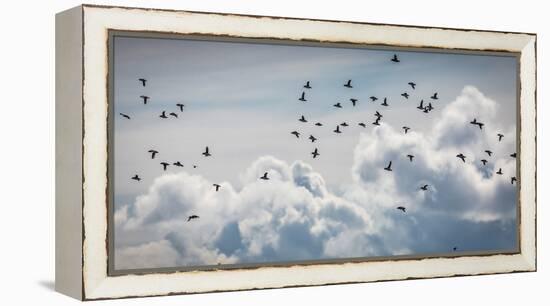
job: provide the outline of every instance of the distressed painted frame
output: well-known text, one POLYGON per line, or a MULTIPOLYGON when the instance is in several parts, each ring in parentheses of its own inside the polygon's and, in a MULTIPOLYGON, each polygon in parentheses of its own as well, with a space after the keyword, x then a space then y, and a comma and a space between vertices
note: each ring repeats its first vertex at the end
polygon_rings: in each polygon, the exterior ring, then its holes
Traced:
POLYGON ((207 13, 83 5, 58 14, 56 20, 56 290, 79 299, 85 300, 272 288, 364 282, 532 271, 536 271, 536 34, 372 24, 366 23, 207 13), (112 275, 108 268, 108 106, 109 98, 108 77, 108 36, 111 30, 194 35, 208 35, 303 42, 342 43, 414 48, 433 48, 460 51, 510 52, 519 54, 518 160, 520 184, 519 195, 520 252, 511 254, 473 255, 456 257, 400 258, 376 261, 325 263, 302 265, 268 266, 242 269, 112 275))

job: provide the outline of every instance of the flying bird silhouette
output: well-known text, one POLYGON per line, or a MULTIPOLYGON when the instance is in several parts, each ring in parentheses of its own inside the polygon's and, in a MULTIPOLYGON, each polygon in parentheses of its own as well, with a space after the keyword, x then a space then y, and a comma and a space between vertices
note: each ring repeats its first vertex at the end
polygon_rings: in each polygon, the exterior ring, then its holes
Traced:
POLYGON ((174 117, 177 118, 178 118, 178 115, 176 113, 172 112, 170 113, 169 114, 169 115, 174 117))
POLYGON ((265 180, 269 180, 268 176, 268 172, 266 172, 263 174, 264 175, 260 177, 260 179, 265 180))
POLYGON ((392 171, 391 167, 392 165, 392 161, 390 161, 387 167, 384 168, 384 170, 388 171, 392 171))
POLYGON ((188 222, 194 219, 198 219, 200 217, 197 215, 192 215, 188 217, 187 222, 188 222))
POLYGON ((166 111, 162 111, 161 115, 159 117, 164 119, 168 118, 166 115, 166 111))
POLYGON ((176 162, 172 164, 178 167, 184 167, 184 165, 179 161, 176 161, 176 162))
POLYGON ((421 100, 419 106, 417 106, 417 109, 423 110, 424 109, 423 104, 423 100, 421 100))
POLYGON ((340 102, 337 103, 333 105, 333 106, 337 108, 342 108, 341 104, 340 103, 340 102))
POLYGON ((300 133, 296 131, 292 131, 291 134, 295 136, 297 137, 295 138, 299 138, 300 133))
POLYGON ((310 86, 310 81, 307 81, 305 85, 302 87, 309 89, 313 88, 310 86))
POLYGON ((491 156, 493 152, 489 150, 488 150, 483 151, 489 155, 487 156, 491 156))
POLYGON ((127 119, 131 119, 129 115, 123 113, 119 113, 121 116, 127 119))
POLYGON ((404 131, 406 135, 410 129, 410 127, 404 126, 402 128, 404 131))
POLYGON ((346 127, 349 125, 345 122, 344 122, 339 125, 346 127))
POLYGON ((383 115, 377 111, 376 111, 374 115, 378 118, 384 117, 383 116, 383 115))
POLYGON ((340 128, 339 130, 339 125, 337 125, 335 130, 333 132, 337 133, 341 133, 340 128))
POLYGON ((400 95, 407 99, 409 98, 409 94, 406 92, 405 92, 400 95))
POLYGON ((383 101, 384 102, 380 104, 383 106, 389 106, 389 104, 387 102, 387 98, 385 97, 383 101))
POLYGON ((148 150, 148 153, 151 153, 151 159, 154 159, 156 155, 157 153, 158 155, 158 151, 154 150, 155 149, 152 149, 148 150))
POLYGON ((452 249, 453 251, 457 251, 457 247, 453 247, 452 249))
POLYGON ((499 133, 497 134, 499 142, 501 141, 504 136, 505 135, 499 133))
POLYGON ((496 173, 496 174, 501 175, 503 174, 502 170, 500 167, 499 169, 496 173))
POLYGON ((299 120, 301 122, 305 122, 303 123, 307 122, 307 121, 304 116, 303 114, 299 120))
POLYGON ((315 158, 321 154, 317 152, 319 151, 318 150, 316 147, 315 150, 312 152, 310 153, 314 156, 312 157, 315 158))
POLYGON ((359 101, 355 98, 350 98, 351 103, 352 101, 352 106, 355 107, 356 106, 356 102, 359 101))
POLYGON ((429 102, 427 107, 428 111, 432 111, 434 108, 431 103, 432 102, 429 102))
POLYGON ((458 158, 459 158, 465 163, 466 156, 461 153, 455 156, 458 158))
POLYGON ((513 183, 517 181, 516 177, 511 177, 511 184, 515 184, 513 183))
POLYGON ((424 191, 427 191, 429 185, 427 184, 424 185, 419 188, 424 191))
POLYGON ((511 156, 509 157, 516 158, 517 154, 516 156, 516 153, 513 153, 509 155, 511 156))
POLYGON ((350 88, 354 87, 351 85, 351 80, 352 82, 351 78, 350 81, 349 79, 345 85, 344 83, 344 87, 350 88))
POLYGON ((210 147, 206 146, 205 150, 206 151, 201 154, 204 155, 206 157, 212 156, 211 155, 210 151, 209 153, 209 148, 210 147))
POLYGON ((135 175, 130 179, 137 181, 141 181, 141 179, 137 174, 135 175))
POLYGON ((484 123, 478 122, 476 118, 475 118, 469 123, 471 124, 480 126, 479 127, 481 131, 482 127, 483 129, 484 123))
POLYGON ((362 122, 361 122, 359 123, 358 124, 358 125, 364 128, 366 128, 366 124, 362 122))
POLYGON ((143 103, 146 104, 147 104, 147 103, 150 98, 150 97, 143 95, 142 95, 139 97, 143 99, 143 103))
POLYGON ((401 61, 399 60, 397 55, 395 54, 394 54, 392 59, 391 60, 391 61, 397 63, 401 61))
POLYGON ((378 118, 371 124, 379 126, 380 125, 379 120, 380 122, 380 117, 376 117, 378 118))
POLYGON ((316 126, 322 126, 323 124, 319 122, 315 123, 316 126))
POLYGON ((183 112, 183 107, 186 105, 179 103, 176 104, 176 105, 180 110, 180 112, 183 112))
POLYGON ((481 161, 484 166, 485 166, 488 161, 486 159, 482 159, 481 161))
POLYGON ((408 85, 410 85, 414 91, 416 84, 413 82, 409 82, 408 85))
POLYGON ((163 162, 159 163, 163 166, 163 170, 166 171, 168 166, 169 166, 169 163, 165 162, 163 162))
POLYGON ((309 138, 310 139, 312 143, 316 141, 318 139, 316 138, 312 135, 310 135, 309 138))
POLYGON ((215 187, 215 191, 218 192, 221 186, 221 185, 214 183, 213 186, 215 187))
POLYGON ((434 100, 437 100, 438 98, 438 94, 436 91, 430 98, 434 100))
POLYGON ((146 85, 147 80, 144 78, 139 78, 138 81, 141 82, 143 87, 147 86, 146 85))
POLYGON ((409 159, 411 163, 413 161, 414 155, 408 154, 407 156, 409 159))
POLYGON ((305 92, 302 92, 301 97, 298 99, 301 101, 305 101, 303 102, 307 101, 305 98, 305 92))
POLYGON ((378 100, 379 99, 375 96, 371 96, 370 99, 373 103, 374 102, 378 100))
POLYGON ((398 210, 402 211, 404 214, 406 212, 406 208, 402 206, 398 206, 397 209, 398 210))

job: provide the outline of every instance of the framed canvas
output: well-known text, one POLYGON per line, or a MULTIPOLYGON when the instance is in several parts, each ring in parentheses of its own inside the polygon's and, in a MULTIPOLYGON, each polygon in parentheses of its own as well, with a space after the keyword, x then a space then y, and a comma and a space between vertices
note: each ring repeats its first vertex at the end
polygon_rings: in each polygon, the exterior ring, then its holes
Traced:
POLYGON ((83 5, 56 15, 56 290, 73 297, 87 300, 442 277, 536 271, 536 34, 211 13, 83 5))

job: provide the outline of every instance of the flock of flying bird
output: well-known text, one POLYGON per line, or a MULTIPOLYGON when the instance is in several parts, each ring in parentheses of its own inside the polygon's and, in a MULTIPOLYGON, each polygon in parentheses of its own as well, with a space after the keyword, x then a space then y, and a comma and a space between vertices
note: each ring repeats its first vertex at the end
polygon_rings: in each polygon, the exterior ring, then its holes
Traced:
MULTIPOLYGON (((431 104, 439 99, 437 91, 428 98, 432 101, 425 103, 422 99, 416 108, 425 113, 429 113, 436 108, 431 104)), ((298 99, 300 102, 308 102, 305 93, 313 88, 309 80, 303 86, 304 89, 298 99)), ((160 164, 165 172, 170 165, 178 167, 185 167, 179 160, 173 163, 162 161, 160 164)), ((168 119, 169 117, 178 118, 178 114, 175 111, 167 113, 169 111, 163 110, 159 116, 161 119, 168 119)), ((383 116, 378 110, 374 114, 375 118, 371 125, 379 126, 383 116)), ((344 127, 349 127, 348 123, 344 122, 337 125, 333 131, 335 134, 341 134, 344 127)), ((483 131, 484 124, 475 118, 469 123, 478 127, 483 131)), ((159 152, 153 148, 147 151, 154 160, 159 152)), ((314 159, 321 155, 318 148, 317 147, 310 153, 314 159)), ((207 145, 202 155, 209 158, 212 155, 207 145)), ((349 89, 353 88, 352 80, 350 79, 342 85, 349 89)), ((455 156, 465 163, 467 158, 462 152, 455 156)), ((144 95, 140 96, 145 106, 151 97, 144 95)), ((183 112, 185 105, 180 103, 174 104, 180 112, 183 112)), ((356 98, 349 98, 352 107, 356 106, 359 100, 356 98)), ((395 53, 390 61, 394 63, 399 63, 400 59, 395 53)), ((269 173, 265 172, 259 179, 265 181, 269 180, 269 173)), ((387 97, 384 97, 380 105, 385 107, 389 106, 387 97)), ((390 160, 384 170, 389 171, 393 171, 392 166, 392 161, 390 160)), ((428 191, 429 184, 424 184, 418 188, 422 191, 428 191)), ((341 102, 336 102, 332 107, 340 109, 344 107, 341 102)), ((314 143, 319 139, 314 136, 309 134, 308 140, 314 143)), ((146 88, 147 81, 144 77, 137 80, 146 88)), ((302 114, 297 121, 304 123, 309 122, 302 114)), ((290 133, 300 139, 301 132, 295 130, 290 133)), ((405 157, 412 163, 415 156, 408 153, 405 157)), ((413 82, 407 82, 413 91, 416 89, 417 84, 413 82)), ((410 96, 406 91, 400 94, 404 99, 408 100, 410 96)), ((412 129, 407 126, 401 127, 406 135, 412 129)), ((214 182, 213 186, 216 192, 223 186, 214 182)), ((187 221, 200 218, 195 214, 188 216, 187 221)), ((406 212, 406 207, 402 205, 395 207, 404 213, 406 212)), ((130 178, 139 182, 142 178, 137 174, 130 178)), ((374 103, 379 99, 375 96, 369 96, 370 101, 374 103)), ((132 119, 129 115, 122 113, 118 113, 126 119, 132 119)), ((367 125, 363 122, 359 122, 357 125, 365 129, 367 125)), ((518 180, 513 175, 510 179, 512 185, 518 180)), ((497 135, 499 143, 505 135, 498 133, 497 135)), ((480 159, 483 166, 487 165, 488 159, 480 159)), ((494 153, 490 150, 484 150, 489 157, 494 153)), ((497 175, 503 175, 502 168, 498 168, 497 175)), ((320 121, 313 124, 319 127, 324 125, 320 121)), ((512 153, 509 157, 516 158, 516 153, 512 153)), ((194 164, 192 168, 198 168, 194 164)), ((456 252, 456 246, 452 249, 456 252)))

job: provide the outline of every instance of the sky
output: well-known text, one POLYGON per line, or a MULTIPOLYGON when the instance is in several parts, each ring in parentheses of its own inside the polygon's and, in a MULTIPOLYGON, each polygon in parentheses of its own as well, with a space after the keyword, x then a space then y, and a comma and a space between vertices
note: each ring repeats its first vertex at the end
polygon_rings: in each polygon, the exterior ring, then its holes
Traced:
POLYGON ((516 207, 517 187, 509 181, 516 171, 516 160, 508 155, 516 151, 516 88, 517 62, 515 57, 387 50, 149 38, 116 37, 114 52, 114 187, 115 211, 115 264, 117 269, 133 269, 224 264, 261 263, 340 258, 447 253, 455 247, 461 252, 510 250, 516 248, 516 207), (433 103, 434 109, 427 114, 417 109, 420 100, 433 103), (185 167, 169 166, 165 172, 160 164, 163 160, 171 164, 179 160, 185 167), (179 118, 160 119, 161 111, 175 112, 179 118), (383 115, 380 126, 372 125, 376 110, 383 115), (332 131, 344 121, 350 125, 337 134, 332 131), (475 118, 485 124, 482 130, 468 122, 475 118), (154 160, 148 152, 151 148, 160 151, 154 160), (264 172, 269 172, 270 181, 258 180, 264 172), (399 64, 389 61, 394 53, 399 54, 399 64), (140 95, 151 96, 147 105, 143 105, 140 95), (314 159, 310 154, 316 147, 321 155, 314 159), (145 88, 138 82, 139 77, 148 79, 145 88), (455 157, 460 153, 466 154, 466 163, 455 157), (197 214, 201 218, 187 222, 190 214, 197 214), (213 156, 201 155, 207 145, 213 156), (306 138, 313 134, 318 140, 313 144, 306 138), (182 113, 177 107, 177 102, 186 104, 182 113), (383 170, 390 160, 393 172, 383 170), (342 86, 350 78, 354 88, 342 86), (139 182, 129 179, 136 174, 142 178, 139 182), (290 135, 291 131, 300 131, 300 138, 290 135), (406 157, 407 153, 416 156, 411 163, 406 157), (297 100, 303 91, 307 102, 297 100), (439 100, 429 99, 434 92, 438 93, 439 100), (427 192, 419 189, 424 183, 429 185, 427 192), (379 105, 386 96, 389 106, 379 105), (222 185, 217 193, 213 187, 214 183, 222 185), (349 98, 359 99, 354 108, 349 98), (407 134, 401 129, 403 125, 411 128, 407 134), (407 212, 396 210, 397 205, 405 207, 407 212), (481 165, 480 159, 488 159, 487 166, 481 165), (298 122, 302 114, 309 122, 298 122), (310 80, 311 90, 302 87, 310 80), (409 100, 401 96, 404 91, 410 95, 409 100), (339 109, 332 106, 338 102, 344 107, 339 109), (417 83, 413 90, 407 82, 417 83), (503 176, 495 173, 501 167, 503 176), (380 99, 372 103, 370 96, 380 99), (499 141, 498 132, 505 136, 499 141))

